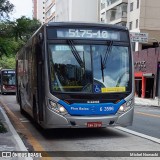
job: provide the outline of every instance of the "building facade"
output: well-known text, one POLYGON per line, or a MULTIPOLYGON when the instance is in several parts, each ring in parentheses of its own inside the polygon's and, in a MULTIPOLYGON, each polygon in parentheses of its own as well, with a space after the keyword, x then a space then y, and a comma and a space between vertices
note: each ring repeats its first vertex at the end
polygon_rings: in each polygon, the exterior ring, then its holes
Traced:
POLYGON ((157 44, 160 40, 160 1, 158 0, 152 0, 154 1, 148 0, 128 0, 127 22, 127 26, 130 30, 132 32, 148 33, 148 43, 135 43, 134 51, 141 50, 148 48, 153 48, 157 47, 157 44))
POLYGON ((37 19, 38 20, 43 24, 45 21, 45 9, 44 5, 45 3, 44 2, 46 1, 42 0, 32 0, 33 2, 33 18, 37 19))
POLYGON ((99 18, 99 9, 98 4, 99 6, 98 0, 59 0, 59 3, 57 4, 56 21, 74 21, 91 22, 98 22, 99 18))
POLYGON ((33 18, 36 18, 37 20, 37 0, 32 0, 33 4, 33 18))
POLYGON ((46 0, 45 3, 45 23, 47 23, 51 21, 72 21, 92 22, 98 22, 99 20, 99 0, 46 0))
POLYGON ((159 96, 160 98, 160 47, 156 48, 151 48, 135 52, 133 55, 134 57, 134 63, 135 73, 134 71, 135 77, 135 95, 139 97, 146 98, 154 98, 159 96))
POLYGON ((101 0, 100 9, 100 21, 104 23, 112 24, 123 25, 121 26, 126 26, 127 22, 127 8, 128 0, 101 0))
POLYGON ((56 0, 45 0, 45 14, 44 18, 45 17, 44 21, 46 22, 44 23, 47 23, 51 21, 55 21, 55 17, 56 7, 56 0))
POLYGON ((136 51, 149 48, 157 47, 157 45, 160 40, 160 1, 158 0, 152 0, 154 1, 148 0, 101 0, 100 14, 100 18, 101 22, 126 26, 129 28, 130 32, 147 33, 148 33, 148 42, 146 43, 139 43, 137 42, 133 43, 133 50, 136 51))

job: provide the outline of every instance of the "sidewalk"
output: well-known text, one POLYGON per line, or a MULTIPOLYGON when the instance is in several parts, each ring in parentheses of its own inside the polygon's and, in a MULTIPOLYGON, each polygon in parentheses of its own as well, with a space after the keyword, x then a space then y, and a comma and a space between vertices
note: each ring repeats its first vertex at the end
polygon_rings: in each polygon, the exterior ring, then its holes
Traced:
POLYGON ((143 98, 135 97, 135 104, 138 105, 142 105, 147 106, 145 105, 150 106, 155 106, 160 107, 160 104, 158 104, 158 98, 154 99, 149 99, 143 98))
MULTIPOLYGON (((4 133, 0 133, 0 160, 2 156, 3 158, 1 159, 14 160, 26 160, 26 158, 22 158, 14 157, 11 158, 10 153, 10 151, 19 151, 17 152, 23 151, 27 151, 27 149, 18 134, 13 127, 5 112, 0 105, 0 121, 4 126, 7 130, 8 131, 4 133)), ((32 158, 27 158, 27 160, 32 160, 32 158)))

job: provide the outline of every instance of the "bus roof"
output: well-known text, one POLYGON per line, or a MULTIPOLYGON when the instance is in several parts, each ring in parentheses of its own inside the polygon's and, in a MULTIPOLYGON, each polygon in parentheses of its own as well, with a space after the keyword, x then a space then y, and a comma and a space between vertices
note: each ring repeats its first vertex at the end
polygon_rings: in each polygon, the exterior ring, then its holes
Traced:
POLYGON ((1 69, 0 71, 11 71, 16 69, 1 69))
POLYGON ((96 27, 104 27, 117 29, 122 30, 128 30, 128 28, 124 26, 115 25, 111 24, 99 23, 93 23, 79 22, 50 22, 45 24, 43 24, 50 27, 51 26, 75 26, 73 27, 78 26, 76 27, 80 26, 91 27, 89 26, 96 27))

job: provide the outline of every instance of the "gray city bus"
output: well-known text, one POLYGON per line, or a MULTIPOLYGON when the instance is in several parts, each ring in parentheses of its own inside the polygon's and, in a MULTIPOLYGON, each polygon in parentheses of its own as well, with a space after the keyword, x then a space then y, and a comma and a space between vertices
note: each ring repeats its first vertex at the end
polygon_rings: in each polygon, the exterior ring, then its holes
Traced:
POLYGON ((40 27, 23 48, 16 54, 16 64, 17 100, 20 105, 21 113, 26 112, 40 125, 44 128, 98 128, 112 126, 125 126, 132 125, 134 106, 134 90, 133 61, 129 33, 128 28, 120 26, 94 23, 59 22, 51 22, 40 27))

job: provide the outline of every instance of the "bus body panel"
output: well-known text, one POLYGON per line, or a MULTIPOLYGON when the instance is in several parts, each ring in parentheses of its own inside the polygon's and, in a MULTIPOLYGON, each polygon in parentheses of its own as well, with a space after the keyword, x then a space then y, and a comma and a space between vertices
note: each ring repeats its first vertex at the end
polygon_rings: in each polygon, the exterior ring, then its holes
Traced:
POLYGON ((123 126, 127 126, 132 125, 133 115, 134 110, 133 107, 125 113, 120 116, 117 113, 117 115, 99 116, 74 116, 66 115, 65 117, 55 113, 49 109, 47 107, 46 112, 46 113, 48 116, 46 119, 46 121, 41 123, 41 125, 45 128, 87 128, 87 123, 90 122, 102 122, 102 126, 100 127, 106 127, 123 126))

